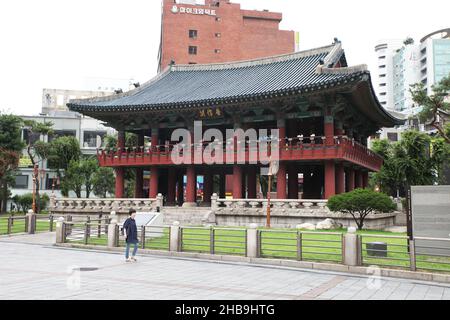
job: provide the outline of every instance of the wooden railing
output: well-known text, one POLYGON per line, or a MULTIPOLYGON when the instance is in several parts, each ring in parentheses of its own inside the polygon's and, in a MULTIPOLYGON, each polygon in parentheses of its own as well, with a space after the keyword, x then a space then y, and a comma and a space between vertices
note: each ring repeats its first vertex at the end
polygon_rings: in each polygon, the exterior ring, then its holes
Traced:
MULTIPOLYGON (((317 136, 289 138, 279 142, 281 146, 279 152, 279 160, 284 161, 319 160, 340 160, 350 162, 376 172, 382 167, 383 159, 363 145, 345 136, 325 137, 317 136)), ((160 146, 125 148, 108 150, 102 149, 97 149, 97 155, 101 166, 117 167, 124 166, 176 165, 173 159, 177 156, 184 159, 184 164, 208 164, 202 156, 206 147, 211 143, 192 145, 183 149, 178 145, 168 144, 160 146)), ((269 153, 261 152, 266 149, 260 149, 260 143, 266 144, 266 142, 247 141, 244 147, 238 151, 233 149, 233 145, 229 143, 215 142, 215 148, 222 151, 223 155, 219 164, 229 164, 245 162, 254 164, 267 163, 274 157, 269 153)), ((270 150, 272 148, 264 147, 270 150)))

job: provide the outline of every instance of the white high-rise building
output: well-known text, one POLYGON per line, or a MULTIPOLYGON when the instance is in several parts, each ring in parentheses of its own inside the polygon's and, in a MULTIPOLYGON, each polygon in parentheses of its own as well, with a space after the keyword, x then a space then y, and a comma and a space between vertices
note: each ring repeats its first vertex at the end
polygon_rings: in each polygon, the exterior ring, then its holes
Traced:
POLYGON ((383 107, 389 110, 394 110, 393 85, 393 56, 397 50, 401 48, 403 44, 403 40, 394 39, 392 40, 385 40, 379 41, 378 45, 375 48, 377 62, 376 66, 378 71, 377 78, 374 82, 376 86, 375 90, 377 94, 378 98, 380 102, 383 107))

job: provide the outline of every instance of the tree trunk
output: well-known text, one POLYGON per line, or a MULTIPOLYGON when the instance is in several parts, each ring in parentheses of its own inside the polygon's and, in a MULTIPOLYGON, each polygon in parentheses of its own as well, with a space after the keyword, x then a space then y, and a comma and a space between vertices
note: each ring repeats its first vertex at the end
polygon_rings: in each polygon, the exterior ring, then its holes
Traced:
POLYGON ((6 180, 2 180, 1 183, 2 192, 1 207, 1 213, 6 213, 7 211, 8 190, 8 186, 6 180))

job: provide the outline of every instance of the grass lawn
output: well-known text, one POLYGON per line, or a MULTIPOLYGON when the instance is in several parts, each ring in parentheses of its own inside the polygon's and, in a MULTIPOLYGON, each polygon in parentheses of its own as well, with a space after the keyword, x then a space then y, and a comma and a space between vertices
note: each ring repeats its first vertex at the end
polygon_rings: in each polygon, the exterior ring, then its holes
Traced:
MULTIPOLYGON (((327 231, 302 232, 301 241, 303 249, 299 256, 297 249, 298 236, 296 230, 278 229, 269 229, 261 228, 261 257, 312 261, 342 263, 342 235, 346 233, 346 229, 333 230, 327 231)), ((375 265, 393 268, 410 269, 410 264, 407 241, 405 233, 397 233, 369 230, 363 230, 356 233, 362 236, 363 258, 363 265, 375 265), (379 258, 368 255, 366 244, 370 242, 383 242, 387 244, 387 258, 379 258)), ((214 254, 220 254, 245 256, 246 252, 246 229, 240 229, 224 227, 214 230, 214 254)), ((182 232, 182 251, 188 252, 211 253, 211 231, 208 229, 192 227, 185 227, 182 232)), ((437 257, 417 255, 417 270, 432 270, 446 272, 450 272, 450 257, 437 257)), ((151 234, 152 230, 147 231, 145 249, 164 250, 169 250, 169 229, 165 228, 157 234, 151 234)), ((88 244, 97 245, 107 245, 107 236, 103 233, 99 239, 94 231, 92 236, 88 240, 88 244)), ((69 242, 84 243, 81 227, 79 231, 74 231, 77 238, 69 242)), ((126 246, 123 237, 119 241, 119 246, 126 246)))

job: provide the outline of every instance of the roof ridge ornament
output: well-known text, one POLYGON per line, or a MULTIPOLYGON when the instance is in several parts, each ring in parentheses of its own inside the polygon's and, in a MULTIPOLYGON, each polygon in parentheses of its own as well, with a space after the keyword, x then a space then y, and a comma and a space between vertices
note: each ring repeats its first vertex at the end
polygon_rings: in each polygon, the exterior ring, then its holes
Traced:
POLYGON ((316 69, 316 73, 321 74, 340 74, 344 75, 349 74, 364 72, 368 72, 368 67, 365 63, 360 65, 353 66, 349 67, 333 68, 326 67, 322 65, 319 65, 316 69))

